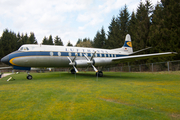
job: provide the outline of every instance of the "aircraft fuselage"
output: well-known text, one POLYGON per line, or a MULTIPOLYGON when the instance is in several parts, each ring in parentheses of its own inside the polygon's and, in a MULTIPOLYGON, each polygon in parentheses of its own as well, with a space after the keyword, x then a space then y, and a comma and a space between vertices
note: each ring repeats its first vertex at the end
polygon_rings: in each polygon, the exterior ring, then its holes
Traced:
POLYGON ((72 59, 76 56, 75 66, 78 67, 87 67, 88 65, 85 55, 90 58, 93 56, 94 52, 96 52, 96 54, 94 56, 92 61, 93 65, 98 66, 103 66, 108 64, 112 64, 116 63, 112 61, 112 58, 118 57, 127 56, 127 52, 126 54, 121 52, 121 55, 119 52, 111 50, 103 49, 90 48, 72 47, 57 46, 41 45, 24 45, 20 47, 19 50, 9 54, 10 55, 5 56, 1 61, 10 65, 14 66, 14 69, 17 69, 21 67, 69 67, 69 64, 70 62, 67 57, 68 57, 71 59, 72 59))

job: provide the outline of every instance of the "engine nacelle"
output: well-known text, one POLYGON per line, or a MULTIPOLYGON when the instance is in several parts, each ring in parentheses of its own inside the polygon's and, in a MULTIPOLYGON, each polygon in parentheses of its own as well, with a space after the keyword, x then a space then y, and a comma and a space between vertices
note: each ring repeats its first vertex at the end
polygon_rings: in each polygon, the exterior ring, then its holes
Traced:
POLYGON ((96 66, 103 66, 109 64, 113 63, 112 62, 112 59, 106 58, 103 59, 95 58, 94 57, 93 61, 81 60, 76 60, 75 62, 75 66, 78 67, 86 67, 92 64, 96 66))
POLYGON ((108 58, 101 59, 97 58, 94 58, 93 61, 93 65, 98 66, 105 66, 103 65, 111 64, 112 63, 112 59, 108 58))
POLYGON ((84 67, 88 66, 87 60, 76 60, 75 62, 75 66, 78 67, 84 67))

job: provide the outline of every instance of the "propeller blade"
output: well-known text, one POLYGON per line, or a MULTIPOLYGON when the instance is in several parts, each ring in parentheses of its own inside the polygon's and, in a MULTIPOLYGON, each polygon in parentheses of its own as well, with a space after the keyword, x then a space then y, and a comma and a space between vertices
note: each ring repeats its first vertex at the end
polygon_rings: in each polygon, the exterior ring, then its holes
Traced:
POLYGON ((90 60, 91 61, 92 61, 96 53, 96 51, 95 51, 92 56, 90 60))
POLYGON ((76 73, 78 73, 78 71, 74 65, 73 66, 74 70, 75 68, 76 73))
POLYGON ((84 54, 85 58, 89 61, 91 60, 85 55, 87 54, 84 54))
POLYGON ((72 61, 68 56, 67 58, 69 59, 70 63, 72 63, 72 61))
POLYGON ((77 56, 77 54, 76 52, 74 59, 71 61, 74 62, 77 56))
POLYGON ((99 72, 98 71, 93 64, 92 66, 95 72, 99 72))

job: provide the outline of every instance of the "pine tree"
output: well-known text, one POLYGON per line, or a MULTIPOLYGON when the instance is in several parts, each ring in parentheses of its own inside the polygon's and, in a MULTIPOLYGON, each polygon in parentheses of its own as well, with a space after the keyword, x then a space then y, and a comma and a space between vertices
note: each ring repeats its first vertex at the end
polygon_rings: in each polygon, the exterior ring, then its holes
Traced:
POLYGON ((70 40, 67 45, 68 46, 72 46, 74 45, 70 43, 70 40))
POLYGON ((18 33, 16 37, 17 37, 17 48, 18 48, 22 45, 23 45, 22 39, 20 33, 18 33))
POLYGON ((113 17, 111 23, 109 27, 108 36, 108 38, 106 48, 119 48, 123 46, 125 37, 128 32, 129 16, 128 10, 126 4, 124 8, 124 9, 120 11, 119 16, 117 18, 113 17))
POLYGON ((106 46, 105 47, 106 41, 106 34, 103 27, 101 28, 101 32, 97 31, 97 33, 95 37, 94 38, 93 47, 98 48, 105 48, 106 46))
POLYGON ((17 47, 18 45, 17 46, 17 41, 16 34, 14 32, 10 31, 7 29, 5 31, 4 29, 1 39, 1 49, 2 51, 1 52, 2 56, 1 54, 2 57, 18 49, 17 47))
POLYGON ((120 40, 122 41, 123 40, 124 42, 124 39, 127 33, 128 33, 128 29, 129 17, 129 13, 126 5, 125 5, 124 9, 120 11, 120 13, 118 17, 117 23, 119 24, 120 31, 119 35, 120 33, 120 40))
POLYGON ((50 34, 48 41, 48 45, 54 45, 53 42, 52 34, 51 36, 50 34))
POLYGON ((100 32, 98 30, 94 38, 93 43, 93 47, 97 48, 101 48, 100 37, 100 32))
POLYGON ((75 46, 76 46, 82 42, 82 39, 79 38, 75 46))
MULTIPOLYGON (((179 20, 180 12, 180 5, 175 0, 165 1, 162 0, 162 3, 157 4, 153 13, 152 18, 152 26, 150 27, 150 31, 149 36, 148 43, 152 45, 153 47, 153 49, 151 49, 151 52, 163 52, 174 51, 180 53, 180 34, 179 30, 180 26, 179 20)), ((150 61, 154 61, 153 62, 156 60, 157 61, 165 61, 169 60, 178 59, 180 58, 180 55, 179 54, 172 58, 172 57, 157 58, 150 61)))
POLYGON ((104 28, 102 27, 101 31, 100 40, 101 44, 100 42, 101 46, 101 48, 105 48, 106 46, 106 42, 107 42, 106 38, 106 34, 104 28))
POLYGON ((56 36, 54 40, 54 44, 57 45, 62 45, 63 47, 63 43, 60 37, 56 36))
POLYGON ((28 37, 28 42, 26 43, 31 44, 37 44, 37 41, 33 32, 31 32, 30 35, 29 39, 28 37))
POLYGON ((46 36, 43 38, 42 44, 44 45, 48 45, 48 40, 46 36))
POLYGON ((130 35, 132 40, 132 44, 133 48, 135 48, 139 49, 135 46, 138 46, 138 43, 136 41, 137 38, 136 33, 138 25, 137 27, 137 21, 136 16, 134 12, 134 10, 132 13, 129 21, 128 32, 130 35))
MULTIPOLYGON (((137 27, 135 34, 136 34, 135 37, 136 35, 135 39, 133 39, 135 44, 134 45, 133 43, 134 48, 135 51, 141 49, 143 49, 147 47, 147 41, 149 33, 149 31, 151 23, 150 21, 151 21, 152 4, 148 1, 150 0, 146 0, 146 4, 143 4, 141 1, 140 4, 138 7, 136 15, 137 20, 136 29, 137 27), (138 44, 137 46, 136 44, 137 42, 138 44)), ((143 53, 145 53, 144 51, 143 53)))
POLYGON ((116 21, 116 17, 115 19, 114 15, 111 21, 109 28, 108 26, 109 30, 108 33, 108 37, 107 41, 106 48, 110 49, 114 48, 118 48, 120 46, 119 43, 119 33, 120 29, 119 31, 119 26, 116 21))
POLYGON ((28 38, 29 38, 27 34, 27 32, 24 36, 23 32, 21 36, 22 42, 23 44, 27 44, 28 42, 28 38))

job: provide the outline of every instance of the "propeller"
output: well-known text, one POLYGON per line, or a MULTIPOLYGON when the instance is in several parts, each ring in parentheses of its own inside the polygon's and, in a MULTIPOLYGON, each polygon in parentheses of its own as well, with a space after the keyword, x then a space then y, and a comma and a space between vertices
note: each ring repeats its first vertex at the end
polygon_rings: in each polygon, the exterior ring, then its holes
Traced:
POLYGON ((87 60, 87 64, 91 65, 93 68, 95 72, 99 72, 98 71, 94 65, 93 66, 93 61, 92 61, 94 56, 95 56, 96 51, 95 51, 92 56, 90 60, 86 55, 85 53, 84 55, 87 60))
POLYGON ((72 61, 69 57, 66 58, 68 58, 70 62, 69 65, 72 65, 74 69, 76 72, 77 74, 78 72, 78 70, 76 69, 74 61, 75 61, 77 54, 76 54, 74 58, 73 59, 72 61))

